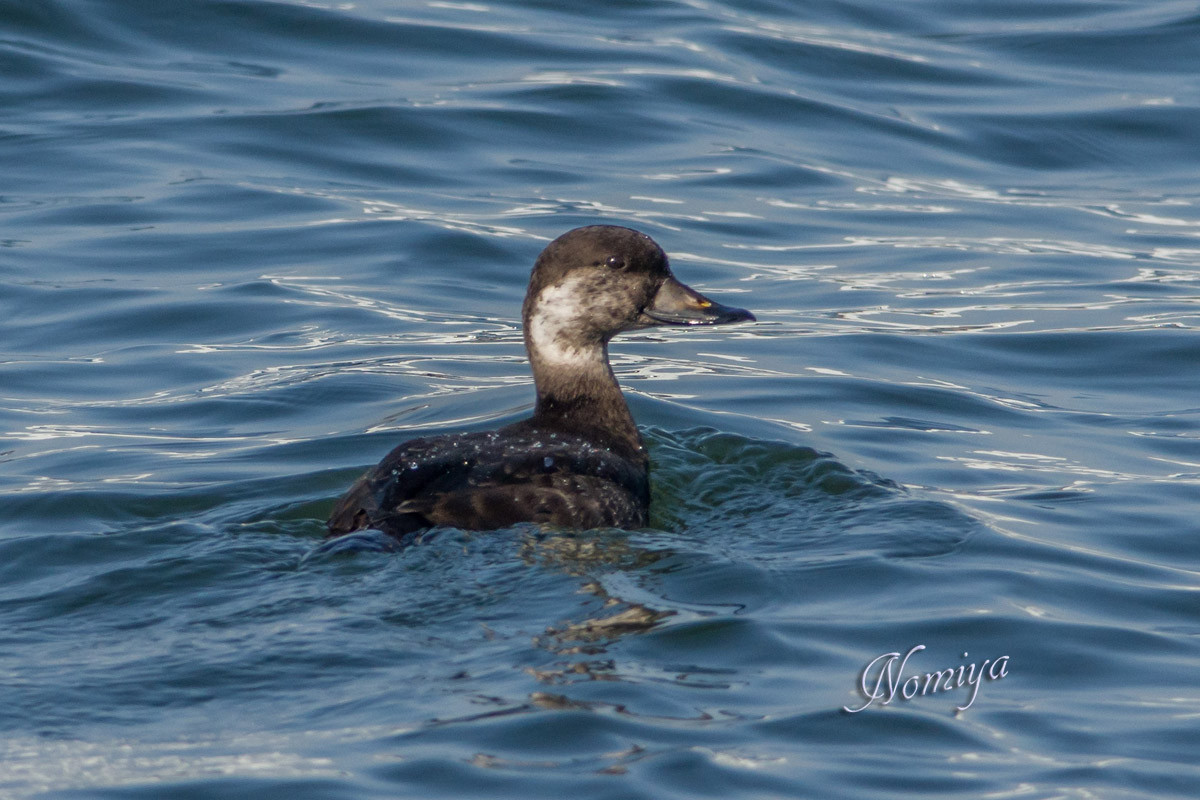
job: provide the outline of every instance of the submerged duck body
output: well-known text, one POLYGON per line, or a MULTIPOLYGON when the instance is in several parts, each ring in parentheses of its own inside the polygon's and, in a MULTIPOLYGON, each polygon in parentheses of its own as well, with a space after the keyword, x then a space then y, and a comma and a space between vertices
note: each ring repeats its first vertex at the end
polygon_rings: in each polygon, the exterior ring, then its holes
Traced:
POLYGON ((486 531, 526 521, 573 528, 617 527, 630 529, 646 526, 650 499, 647 452, 609 363, 607 344, 616 333, 663 325, 710 325, 754 320, 749 312, 715 303, 674 279, 664 251, 646 234, 618 226, 591 226, 572 230, 550 243, 536 260, 522 311, 525 341, 538 396, 533 417, 494 431, 426 437, 402 443, 350 488, 336 506, 327 524, 331 537, 371 528, 401 539, 434 525, 486 531))

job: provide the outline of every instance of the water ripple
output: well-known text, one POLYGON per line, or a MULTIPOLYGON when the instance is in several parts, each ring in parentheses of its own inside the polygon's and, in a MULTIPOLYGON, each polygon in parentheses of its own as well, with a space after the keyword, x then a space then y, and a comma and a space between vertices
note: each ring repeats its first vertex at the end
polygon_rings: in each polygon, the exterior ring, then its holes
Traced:
POLYGON ((744 0, 590 4, 443 2, 48 2, 0 5, 0 226, 0 756, 4 796, 262 795, 475 797, 1192 797, 1199 559, 1192 545, 1199 466, 1195 331, 1200 321, 1195 3, 929 3, 915 9, 871 1, 803 6, 744 0), (758 325, 620 336, 612 360, 653 455, 654 527, 643 531, 436 531, 412 548, 322 547, 323 520, 335 495, 402 437, 493 426, 527 415, 533 394, 518 324, 530 264, 543 244, 570 227, 603 222, 636 226, 662 242, 682 280, 756 312, 758 325), (1011 675, 985 684, 967 712, 965 686, 848 714, 870 659, 921 644, 919 674, 1009 654, 1011 675))

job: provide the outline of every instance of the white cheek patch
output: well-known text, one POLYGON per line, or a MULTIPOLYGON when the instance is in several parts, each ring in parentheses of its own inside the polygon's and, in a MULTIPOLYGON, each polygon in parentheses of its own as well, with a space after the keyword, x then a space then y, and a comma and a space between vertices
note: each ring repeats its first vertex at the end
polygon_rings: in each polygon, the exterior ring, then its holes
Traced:
POLYGON ((603 348, 598 345, 580 343, 580 302, 588 296, 590 290, 577 278, 569 278, 560 283, 543 289, 534 302, 528 331, 531 348, 543 362, 580 365, 603 362, 605 358, 603 348))

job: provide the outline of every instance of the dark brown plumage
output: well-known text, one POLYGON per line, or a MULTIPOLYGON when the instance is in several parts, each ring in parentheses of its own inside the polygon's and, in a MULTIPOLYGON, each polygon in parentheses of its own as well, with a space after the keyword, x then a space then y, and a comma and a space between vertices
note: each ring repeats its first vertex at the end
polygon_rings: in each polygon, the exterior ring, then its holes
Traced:
POLYGON ((572 230, 550 243, 536 260, 523 308, 524 335, 538 395, 533 417, 495 431, 419 438, 400 445, 350 488, 336 506, 327 524, 331 537, 371 527, 401 539, 422 529, 442 525, 482 531, 527 522, 577 528, 613 527, 636 528, 647 525, 649 501, 648 461, 642 441, 608 361, 607 344, 616 333, 659 325, 711 325, 755 319, 748 311, 717 305, 674 279, 664 253, 648 235, 617 226, 593 226, 572 230))

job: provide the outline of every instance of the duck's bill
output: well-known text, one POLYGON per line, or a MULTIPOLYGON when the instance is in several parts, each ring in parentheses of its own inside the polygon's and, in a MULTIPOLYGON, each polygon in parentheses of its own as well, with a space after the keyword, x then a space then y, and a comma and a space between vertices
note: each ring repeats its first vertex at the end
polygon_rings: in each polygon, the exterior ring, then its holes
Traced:
POLYGON ((647 325, 715 325, 755 320, 754 315, 744 309, 719 304, 709 299, 670 276, 661 286, 650 305, 641 314, 641 321, 647 325))

